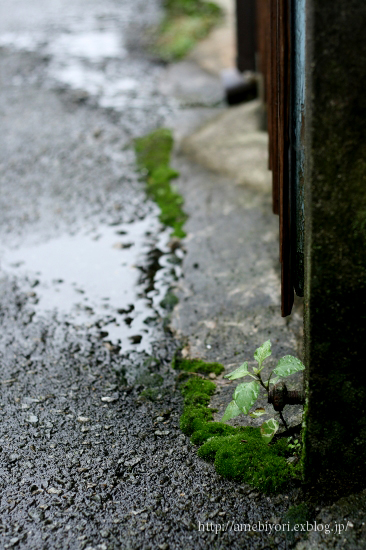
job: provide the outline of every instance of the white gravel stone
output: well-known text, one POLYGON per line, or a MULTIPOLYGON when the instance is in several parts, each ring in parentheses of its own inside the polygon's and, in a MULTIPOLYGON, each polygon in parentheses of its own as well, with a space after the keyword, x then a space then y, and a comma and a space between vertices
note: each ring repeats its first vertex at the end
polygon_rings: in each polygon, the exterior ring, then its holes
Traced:
POLYGON ((90 421, 90 418, 88 417, 83 416, 79 416, 77 419, 77 421, 81 423, 85 423, 90 421))

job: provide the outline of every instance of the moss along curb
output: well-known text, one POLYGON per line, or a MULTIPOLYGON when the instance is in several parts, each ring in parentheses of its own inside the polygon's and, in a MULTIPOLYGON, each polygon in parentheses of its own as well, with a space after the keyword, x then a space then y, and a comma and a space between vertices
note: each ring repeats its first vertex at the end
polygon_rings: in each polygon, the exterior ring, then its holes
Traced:
POLYGON ((146 184, 147 192, 158 205, 161 211, 159 218, 161 222, 165 225, 173 228, 172 236, 183 238, 186 234, 182 228, 187 218, 182 208, 183 202, 183 198, 171 184, 171 180, 178 177, 178 173, 170 167, 170 159, 173 146, 173 141, 172 132, 166 128, 160 128, 145 136, 136 139, 134 142, 137 164, 144 177, 146 184))
POLYGON ((181 59, 187 55, 194 47, 198 41, 206 37, 214 26, 221 20, 223 14, 221 8, 213 2, 208 2, 204 0, 164 0, 163 5, 166 11, 165 17, 157 30, 157 35, 155 41, 154 52, 162 59, 167 62, 181 59))
POLYGON ((247 483, 256 487, 264 493, 278 492, 284 489, 292 479, 300 477, 300 466, 288 463, 287 459, 291 456, 286 438, 281 439, 269 445, 264 442, 261 436, 259 428, 247 427, 235 427, 219 422, 213 422, 213 414, 215 410, 209 407, 210 398, 215 393, 216 385, 211 380, 207 380, 194 373, 194 365, 198 366, 196 372, 214 372, 218 370, 223 371, 224 367, 217 363, 206 363, 201 360, 175 360, 172 367, 179 368, 186 367, 178 377, 185 380, 180 387, 184 400, 184 409, 180 419, 180 428, 184 434, 191 437, 191 443, 200 446, 197 453, 201 458, 213 462, 217 473, 229 479, 247 483))

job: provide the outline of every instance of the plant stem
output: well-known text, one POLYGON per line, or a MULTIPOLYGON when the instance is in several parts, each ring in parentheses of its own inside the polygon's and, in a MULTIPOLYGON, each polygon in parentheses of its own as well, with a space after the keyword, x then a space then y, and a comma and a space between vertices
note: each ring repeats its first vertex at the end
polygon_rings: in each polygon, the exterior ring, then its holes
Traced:
POLYGON ((288 430, 289 429, 287 424, 283 416, 282 411, 279 411, 279 413, 281 420, 283 423, 286 429, 287 432, 288 430))
POLYGON ((267 392, 269 392, 270 382, 272 376, 274 371, 272 369, 272 371, 267 381, 267 392))
POLYGON ((267 393, 268 395, 269 389, 265 384, 264 384, 260 373, 257 373, 257 377, 259 382, 264 389, 265 389, 267 393))

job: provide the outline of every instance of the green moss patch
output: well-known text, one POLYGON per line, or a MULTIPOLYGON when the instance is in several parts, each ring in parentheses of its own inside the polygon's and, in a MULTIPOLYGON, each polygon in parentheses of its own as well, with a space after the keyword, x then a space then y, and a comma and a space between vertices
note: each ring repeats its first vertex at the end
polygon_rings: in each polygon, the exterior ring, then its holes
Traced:
POLYGON ((183 433, 188 436, 192 435, 195 431, 202 430, 207 422, 213 420, 213 410, 207 407, 200 405, 190 405, 185 407, 180 419, 180 427, 183 433))
POLYGON ((217 386, 211 381, 200 378, 193 377, 189 379, 181 388, 182 395, 187 398, 188 398, 190 394, 199 393, 205 394, 209 396, 213 395, 217 386))
POLYGON ((164 0, 164 6, 167 11, 172 14, 183 14, 192 16, 197 15, 221 15, 221 9, 215 3, 203 0, 164 0))
POLYGON ((207 422, 201 429, 194 432, 191 438, 191 442, 196 445, 202 445, 209 439, 219 436, 224 436, 235 435, 238 433, 238 429, 229 425, 219 422, 207 422))
POLYGON ((162 394, 162 392, 160 388, 146 388, 140 393, 140 397, 145 399, 149 401, 155 402, 157 400, 158 396, 162 394))
POLYGON ((183 199, 170 183, 172 179, 176 178, 179 174, 170 167, 170 159, 173 146, 173 139, 171 131, 165 128, 161 128, 143 137, 137 139, 134 141, 138 167, 146 174, 146 185, 148 193, 158 205, 161 211, 159 218, 161 222, 165 225, 173 228, 172 236, 183 238, 186 234, 183 229, 187 216, 182 209, 183 199))
POLYGON ((143 390, 140 394, 141 398, 151 401, 156 401, 159 395, 164 395, 164 390, 162 389, 163 381, 163 377, 156 373, 144 372, 136 381, 137 384, 145 386, 143 390))
POLYGON ((176 355, 173 362, 173 368, 178 370, 182 370, 188 372, 194 372, 209 375, 207 374, 213 373, 217 375, 221 374, 225 370, 223 365, 219 363, 215 362, 208 363, 200 359, 184 359, 176 355))
MULTIPOLYGON (((202 458, 213 462, 217 473, 228 479, 234 480, 252 485, 265 493, 277 492, 285 489, 290 480, 300 476, 300 465, 289 464, 286 459, 292 455, 288 447, 287 439, 283 438, 269 445, 265 443, 260 433, 260 429, 251 427, 235 427, 222 423, 213 421, 213 409, 208 406, 211 397, 215 391, 216 385, 211 381, 194 376, 181 384, 181 391, 184 398, 184 409, 180 419, 180 425, 182 432, 191 437, 191 442, 196 445, 201 445, 197 454, 202 458)), ((195 361, 206 366, 205 372, 213 372, 209 366, 200 360, 179 360, 175 357, 175 368, 180 367, 187 362, 192 365, 195 361)))
POLYGON ((256 487, 265 493, 276 492, 284 488, 291 478, 297 474, 297 467, 287 463, 288 449, 286 440, 282 439, 271 445, 265 444, 262 439, 259 428, 252 428, 248 427, 235 434, 224 436, 217 436, 207 440, 198 451, 199 456, 208 460, 214 461, 216 472, 226 478, 247 483, 256 487))
POLYGON ((156 373, 144 372, 144 373, 140 375, 137 379, 136 383, 142 385, 146 387, 159 387, 163 385, 163 381, 164 381, 162 376, 156 373))
POLYGON ((200 405, 207 406, 210 401, 210 397, 215 391, 215 385, 211 381, 193 378, 184 385, 182 389, 182 393, 185 397, 184 402, 185 405, 200 405))
POLYGON ((159 303, 161 307, 169 312, 173 311, 173 310, 175 306, 178 302, 179 301, 177 297, 173 292, 169 291, 165 296, 163 300, 159 303))
POLYGON ((164 5, 166 12, 166 16, 159 28, 155 48, 157 54, 165 61, 171 61, 180 59, 186 56, 198 41, 206 37, 210 31, 217 23, 220 19, 222 15, 221 8, 212 2, 207 2, 203 0, 165 0, 164 5))

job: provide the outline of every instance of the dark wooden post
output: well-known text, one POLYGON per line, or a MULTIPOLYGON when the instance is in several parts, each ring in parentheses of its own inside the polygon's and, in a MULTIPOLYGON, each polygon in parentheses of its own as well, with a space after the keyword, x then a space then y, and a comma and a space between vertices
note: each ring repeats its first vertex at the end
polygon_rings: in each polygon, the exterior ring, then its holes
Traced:
POLYGON ((307 81, 305 199, 305 343, 307 369, 307 402, 304 456, 305 477, 312 491, 322 494, 341 494, 365 486, 366 474, 366 124, 366 40, 365 35, 366 3, 359 0, 308 0, 307 27, 307 81))
POLYGON ((237 67, 240 72, 249 71, 255 71, 256 69, 256 0, 236 0, 236 11, 237 33, 237 67))

